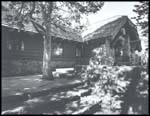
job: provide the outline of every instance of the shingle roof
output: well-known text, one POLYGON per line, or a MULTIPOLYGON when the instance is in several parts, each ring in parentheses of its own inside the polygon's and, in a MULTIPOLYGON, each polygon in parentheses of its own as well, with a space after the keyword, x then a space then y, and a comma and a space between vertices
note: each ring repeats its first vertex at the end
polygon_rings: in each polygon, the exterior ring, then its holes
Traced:
MULTIPOLYGON (((52 36, 58 37, 64 39, 72 40, 75 41, 82 42, 82 39, 80 35, 75 32, 72 31, 72 30, 65 27, 61 27, 63 28, 63 30, 54 26, 53 24, 52 26, 52 36)), ((31 23, 26 25, 25 24, 24 31, 35 32, 33 33, 38 33, 31 23)), ((3 22, 2 25, 2 26, 6 26, 12 28, 18 29, 20 28, 15 25, 11 26, 13 25, 8 25, 8 24, 3 22)))
MULTIPOLYGON (((88 28, 89 29, 85 31, 81 34, 79 34, 74 30, 70 28, 62 26, 61 27, 60 25, 61 29, 56 27, 57 26, 52 25, 52 36, 58 37, 64 39, 71 40, 79 42, 89 41, 90 40, 103 38, 110 37, 113 39, 119 31, 122 26, 129 20, 131 22, 128 18, 127 16, 116 16, 112 18, 110 18, 108 19, 97 23, 94 25, 89 26, 88 28)), ((24 28, 25 31, 30 31, 36 33, 38 33, 32 24, 33 23, 28 23, 30 24, 26 24, 24 28)), ((4 22, 6 21, 2 19, 2 24, 3 26, 7 26, 11 28, 15 28, 18 29, 18 27, 14 25, 9 26, 8 23, 4 22)), ((6 15, 2 13, 2 18, 3 16, 4 15, 6 15)))
MULTIPOLYGON (((84 41, 88 41, 89 40, 103 38, 112 36, 110 37, 114 38, 119 31, 121 27, 125 24, 128 18, 126 17, 128 16, 116 16, 118 17, 114 17, 104 21, 100 22, 99 23, 95 25, 95 29, 91 28, 93 29, 89 28, 89 30, 87 30, 87 34, 85 31, 84 34, 82 35, 84 39, 84 41), (88 31, 91 30, 93 31, 88 31)), ((94 28, 94 25, 93 26, 94 28)))
MULTIPOLYGON (((79 42, 82 42, 83 41, 81 35, 79 34, 74 30, 68 27, 60 26, 59 24, 59 27, 57 27, 53 25, 52 26, 52 31, 51 29, 52 33, 52 37, 53 36, 64 39, 71 40, 79 42)), ((10 13, 11 15, 12 11, 7 11, 3 10, 2 15, 2 20, 1 24, 2 26, 6 26, 12 28, 18 29, 20 28, 16 25, 9 25, 9 23, 4 20, 5 15, 6 17, 6 13, 8 14, 10 13)), ((38 33, 31 22, 27 24, 24 24, 24 31, 35 32, 33 33, 38 33)), ((2 7, 6 8, 5 6, 2 7)))
MULTIPOLYGON (((86 41, 97 39, 103 40, 103 38, 111 38, 112 41, 116 36, 120 30, 128 20, 129 23, 132 28, 136 29, 135 26, 127 16, 117 16, 110 18, 101 22, 99 22, 94 25, 93 25, 90 27, 89 28, 86 32, 82 33, 83 40, 86 41)), ((134 39, 139 40, 135 43, 137 44, 137 49, 141 50, 141 44, 138 34, 136 32, 138 31, 133 31, 136 33, 137 37, 134 39)))

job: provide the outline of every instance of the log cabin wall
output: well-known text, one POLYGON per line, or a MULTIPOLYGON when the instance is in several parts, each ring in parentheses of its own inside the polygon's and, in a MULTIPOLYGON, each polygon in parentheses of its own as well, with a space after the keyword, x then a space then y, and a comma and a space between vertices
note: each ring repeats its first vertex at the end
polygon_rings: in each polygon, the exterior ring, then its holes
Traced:
POLYGON ((141 49, 142 51, 141 44, 137 30, 138 29, 135 29, 133 25, 132 25, 130 21, 126 23, 128 24, 124 25, 126 26, 126 29, 129 35, 130 41, 130 48, 134 51, 138 50, 140 53, 141 49))
MULTIPOLYGON (((13 74, 26 74, 23 72, 27 72, 27 74, 32 73, 41 73, 42 68, 43 50, 43 40, 41 35, 30 32, 26 32, 22 31, 18 33, 18 29, 13 29, 6 27, 3 26, 2 29, 2 69, 4 69, 2 74, 5 74, 9 72, 9 71, 13 74), (13 70, 15 69, 16 71, 13 70)), ((88 42, 80 42, 69 40, 64 40, 61 38, 54 39, 52 40, 52 44, 53 46, 56 42, 60 47, 58 51, 60 52, 57 52, 55 48, 52 51, 52 67, 56 68, 59 67, 71 67, 77 64, 88 64, 89 58, 93 56, 92 51, 95 48, 100 47, 103 43, 105 46, 108 54, 112 55, 115 59, 117 59, 116 54, 116 48, 118 47, 112 45, 111 41, 108 40, 108 38, 103 38, 101 37, 111 36, 113 35, 110 33, 101 33, 100 32, 101 36, 100 38, 99 35, 95 36, 97 39, 92 38, 88 39, 88 42), (59 55, 56 54, 61 54, 59 55)), ((118 38, 124 38, 124 45, 122 49, 123 49, 124 54, 123 58, 127 57, 131 56, 131 49, 136 50, 136 49, 140 49, 136 42, 131 43, 131 41, 137 40, 139 38, 138 35, 137 31, 131 21, 127 20, 126 24, 122 28, 118 34, 115 38, 115 40, 118 40, 118 38)), ((106 25, 107 28, 103 29, 107 32, 114 32, 112 31, 116 29, 114 28, 119 26, 119 23, 114 22, 106 25)), ((128 61, 128 58, 127 59, 121 59, 121 61, 127 61, 128 61)), ((127 17, 122 17, 125 18, 127 17)))
POLYGON ((126 25, 122 27, 116 37, 113 44, 114 48, 113 46, 115 53, 115 60, 116 64, 122 65, 123 64, 130 65, 130 61, 131 49, 130 40, 131 42, 130 34, 128 30, 127 31, 127 27, 126 25), (122 54, 121 52, 122 50, 122 54))
POLYGON ((25 59, 29 59, 42 60, 43 48, 43 44, 42 44, 43 42, 40 36, 41 35, 37 35, 35 34, 31 35, 30 33, 24 32, 20 31, 22 32, 17 32, 17 30, 12 30, 4 29, 2 32, 2 38, 3 42, 2 40, 3 50, 4 48, 3 53, 3 57, 9 60, 25 59))
POLYGON ((114 47, 111 47, 112 42, 111 44, 111 38, 109 37, 107 38, 106 39, 105 43, 106 47, 106 50, 107 56, 113 58, 113 61, 115 61, 115 51, 114 47))
POLYGON ((42 57, 43 51, 42 47, 43 47, 42 41, 39 35, 35 35, 34 33, 30 33, 24 32, 23 31, 19 32, 15 29, 11 29, 6 27, 2 27, 2 76, 13 76, 31 74, 40 74, 42 71, 42 57))
MULTIPOLYGON (((43 40, 41 35, 29 32, 23 32, 25 31, 18 32, 18 30, 16 29, 12 29, 5 27, 3 27, 2 32, 2 75, 5 76, 11 76, 31 74, 37 74, 42 73, 42 69, 43 51, 43 40)), ((78 64, 84 64, 85 61, 83 57, 83 45, 82 43, 68 40, 64 40, 60 38, 55 38, 53 39, 52 40, 52 45, 55 43, 59 44, 60 42, 62 45, 63 51, 62 55, 54 55, 53 53, 54 51, 52 49, 52 60, 51 64, 53 68, 73 67, 74 66, 78 64)))
POLYGON ((52 62, 51 66, 55 68, 57 67, 58 68, 69 67, 73 67, 78 64, 84 64, 83 56, 82 43, 77 42, 68 40, 58 39, 59 38, 55 39, 57 38, 53 39, 52 43, 57 43, 57 45, 61 43, 62 45, 63 51, 61 55, 53 55, 53 51, 54 52, 52 49, 52 60, 51 64, 52 62), (77 53, 78 52, 80 53, 77 53))
POLYGON ((98 39, 91 40, 89 41, 84 43, 84 56, 89 58, 93 56, 92 50, 99 47, 103 44, 105 44, 105 39, 107 38, 100 38, 98 39))

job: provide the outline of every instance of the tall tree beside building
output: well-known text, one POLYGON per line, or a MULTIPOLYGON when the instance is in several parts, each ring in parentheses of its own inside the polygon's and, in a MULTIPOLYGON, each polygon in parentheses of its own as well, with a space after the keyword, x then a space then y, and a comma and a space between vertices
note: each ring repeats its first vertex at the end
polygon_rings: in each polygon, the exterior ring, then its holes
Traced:
POLYGON ((140 0, 139 5, 135 5, 135 7, 134 5, 135 9, 133 9, 133 12, 137 13, 137 16, 132 18, 135 19, 137 23, 137 27, 138 25, 140 27, 142 31, 142 35, 145 36, 147 36, 148 32, 148 24, 149 26, 148 22, 149 8, 149 1, 141 1, 140 0))
MULTIPOLYGON (((32 23, 33 25, 37 31, 43 35, 44 40, 44 44, 43 63, 43 78, 49 79, 53 79, 52 73, 51 62, 51 38, 52 38, 51 34, 52 26, 55 26, 61 29, 63 29, 62 26, 72 26, 72 21, 74 21, 79 24, 81 20, 83 15, 87 15, 91 13, 95 13, 101 9, 104 4, 104 2, 72 2, 74 1, 66 2, 44 2, 46 1, 40 2, 26 2, 20 1, 18 2, 9 2, 9 10, 16 12, 14 13, 13 13, 6 18, 9 23, 10 21, 13 25, 15 24, 19 26, 17 27, 23 28, 25 23, 33 22, 32 23)), ((80 28, 75 28, 80 32, 79 30, 82 29, 82 25, 80 28)))

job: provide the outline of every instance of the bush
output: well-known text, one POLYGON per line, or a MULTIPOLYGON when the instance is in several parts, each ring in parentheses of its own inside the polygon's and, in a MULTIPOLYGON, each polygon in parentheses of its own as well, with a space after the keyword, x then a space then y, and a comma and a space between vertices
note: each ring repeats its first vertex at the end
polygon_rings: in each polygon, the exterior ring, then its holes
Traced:
POLYGON ((83 68, 80 67, 79 70, 78 74, 80 74, 80 77, 88 83, 89 88, 92 88, 92 94, 94 94, 98 95, 103 102, 102 104, 106 104, 110 106, 109 110, 114 111, 114 112, 118 110, 119 113, 123 113, 121 112, 126 106, 127 110, 126 114, 127 114, 130 106, 130 104, 133 108, 133 112, 131 112, 137 114, 135 113, 143 114, 148 113, 148 103, 147 105, 148 99, 148 75, 140 72, 142 71, 141 67, 129 66, 112 66, 113 62, 113 58, 110 57, 111 60, 109 62, 109 56, 107 59, 106 54, 95 53, 97 54, 90 60, 90 61, 89 65, 83 68), (135 101, 133 100, 141 102, 140 103, 132 102, 127 103, 129 102, 127 101, 135 101), (131 93, 135 93, 134 97, 131 93), (108 99, 104 96, 109 96, 108 99), (147 94, 145 96, 145 98, 143 94, 147 94), (141 107, 141 109, 140 109, 136 107, 141 107), (140 79, 137 79, 137 75, 138 77, 140 79), (137 96, 141 96, 142 97, 137 97, 137 96), (132 91, 130 90, 132 87, 132 91), (104 98, 102 95, 103 94, 104 98), (142 101, 140 100, 143 99, 142 101))
POLYGON ((112 54, 108 54, 106 50, 106 46, 105 45, 101 45, 101 47, 93 49, 93 56, 95 56, 90 59, 90 64, 93 65, 107 65, 112 66, 114 63, 114 58, 110 55, 112 54))

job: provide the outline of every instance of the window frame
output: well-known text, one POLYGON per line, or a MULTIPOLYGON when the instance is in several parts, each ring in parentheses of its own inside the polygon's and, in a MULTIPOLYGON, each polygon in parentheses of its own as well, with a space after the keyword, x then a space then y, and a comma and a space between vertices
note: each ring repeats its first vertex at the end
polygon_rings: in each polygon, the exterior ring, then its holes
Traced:
POLYGON ((76 46, 75 53, 76 58, 77 57, 81 57, 82 56, 82 52, 80 47, 76 46))
POLYGON ((53 45, 52 46, 52 55, 53 57, 62 57, 64 53, 64 47, 62 42, 52 42, 53 45), (58 49, 60 47, 62 49, 62 51, 60 55, 55 54, 55 49, 58 49), (56 46, 53 46, 54 44, 58 44, 56 46), (60 43, 61 45, 59 45, 60 43), (59 45, 59 46, 58 45, 59 45), (60 46, 61 46, 61 47, 60 46))

